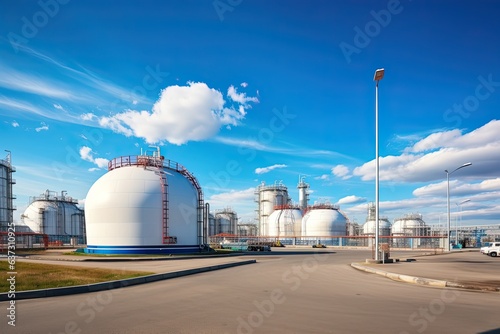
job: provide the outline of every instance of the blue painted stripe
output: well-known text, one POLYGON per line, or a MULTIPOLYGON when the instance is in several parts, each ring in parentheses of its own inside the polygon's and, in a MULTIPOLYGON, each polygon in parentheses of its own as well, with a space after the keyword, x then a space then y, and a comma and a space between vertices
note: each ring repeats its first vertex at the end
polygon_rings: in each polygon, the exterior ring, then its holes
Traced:
POLYGON ((104 254, 163 254, 186 253, 195 253, 200 251, 199 245, 165 245, 143 246, 118 246, 88 245, 86 249, 85 248, 85 253, 104 254))

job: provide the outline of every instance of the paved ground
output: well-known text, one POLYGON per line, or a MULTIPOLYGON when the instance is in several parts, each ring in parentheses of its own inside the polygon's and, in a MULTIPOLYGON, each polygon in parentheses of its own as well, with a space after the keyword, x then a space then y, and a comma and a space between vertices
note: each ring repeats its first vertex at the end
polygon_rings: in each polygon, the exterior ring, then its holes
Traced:
POLYGON ((398 257, 402 260, 410 258, 416 260, 411 262, 399 262, 388 264, 374 264, 358 263, 362 266, 387 272, 423 278, 445 281, 463 285, 465 287, 473 289, 494 290, 500 291, 500 257, 493 258, 482 254, 477 250, 471 251, 466 250, 462 251, 454 251, 450 253, 440 255, 424 256, 419 256, 419 254, 406 254, 402 252, 394 254, 393 258, 398 257))
MULTIPOLYGON (((243 333, 247 334, 268 333, 491 333, 500 330, 500 320, 497 309, 498 293, 424 287, 392 281, 383 277, 358 271, 349 266, 353 262, 361 262, 371 254, 367 251, 325 249, 318 255, 311 251, 276 251, 268 255, 261 254, 241 257, 245 259, 257 258, 257 263, 238 267, 114 290, 66 296, 16 301, 16 328, 7 326, 7 318, 2 314, 0 326, 2 333, 135 333, 243 333)), ((487 260, 487 257, 476 257, 472 254, 456 254, 468 257, 465 263, 487 260)), ((392 253, 402 259, 407 255, 414 257, 416 253, 392 253)), ((7 310, 8 302, 0 302, 0 310, 7 310)), ((391 268, 415 268, 402 264, 391 268)), ((131 268, 142 261, 129 262, 131 268)), ((157 265, 162 261, 150 261, 157 265)))

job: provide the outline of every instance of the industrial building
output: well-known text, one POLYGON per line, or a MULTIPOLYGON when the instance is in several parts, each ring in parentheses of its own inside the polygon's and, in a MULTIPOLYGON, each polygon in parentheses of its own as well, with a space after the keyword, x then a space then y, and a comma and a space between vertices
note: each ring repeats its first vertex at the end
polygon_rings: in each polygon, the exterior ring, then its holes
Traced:
POLYGON ((122 156, 109 161, 108 172, 96 181, 89 190, 86 198, 85 213, 87 232, 87 247, 86 252, 93 253, 120 254, 143 253, 190 253, 198 251, 206 245, 206 229, 204 215, 205 208, 202 189, 193 174, 177 162, 165 159, 158 148, 155 152, 132 156, 122 156))
POLYGON ((85 220, 83 210, 77 206, 78 200, 68 196, 66 191, 61 191, 60 195, 57 192, 47 190, 39 196, 31 197, 29 205, 21 216, 22 221, 33 233, 44 234, 48 235, 51 242, 55 244, 63 244, 70 243, 74 245, 85 243, 85 220))
POLYGON ((0 159, 0 232, 7 232, 8 228, 13 222, 13 211, 16 209, 13 203, 15 197, 13 194, 13 186, 16 182, 12 176, 16 169, 12 166, 11 161, 11 152, 7 151, 8 153, 5 159, 0 159))

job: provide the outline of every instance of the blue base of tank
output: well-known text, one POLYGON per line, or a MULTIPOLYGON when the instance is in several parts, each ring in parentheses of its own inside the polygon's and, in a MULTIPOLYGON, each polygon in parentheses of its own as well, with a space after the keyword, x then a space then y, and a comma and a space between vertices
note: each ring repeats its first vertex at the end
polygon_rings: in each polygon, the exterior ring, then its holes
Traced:
POLYGON ((87 245, 87 248, 85 248, 84 252, 90 254, 176 254, 197 253, 202 250, 199 245, 167 245, 145 246, 103 246, 87 245))

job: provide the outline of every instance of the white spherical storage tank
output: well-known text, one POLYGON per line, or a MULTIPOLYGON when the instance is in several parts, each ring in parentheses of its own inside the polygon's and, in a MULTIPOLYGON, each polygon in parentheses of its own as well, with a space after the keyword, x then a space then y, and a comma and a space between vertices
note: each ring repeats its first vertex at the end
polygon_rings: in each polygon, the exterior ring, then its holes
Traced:
POLYGON ((301 234, 302 213, 300 209, 296 208, 285 208, 276 210, 270 215, 267 221, 268 223, 268 236, 273 237, 285 237, 300 236, 301 234))
POLYGON ((324 204, 322 205, 313 206, 304 216, 302 220, 302 235, 305 237, 316 237, 339 236, 346 236, 346 230, 347 218, 340 212, 338 207, 333 205, 324 204))
MULTIPOLYGON (((388 220, 387 218, 383 218, 379 219, 379 236, 390 236, 391 234, 391 224, 388 220)), ((376 229, 376 227, 375 220, 370 220, 365 222, 363 226, 363 235, 375 235, 376 229)))
POLYGON ((182 166, 170 160, 166 161, 159 154, 155 156, 132 156, 116 158, 109 162, 108 172, 96 181, 88 192, 85 204, 85 214, 87 230, 87 252, 92 253, 124 254, 131 253, 186 253, 199 251, 205 242, 203 234, 203 196, 197 180, 182 166))

